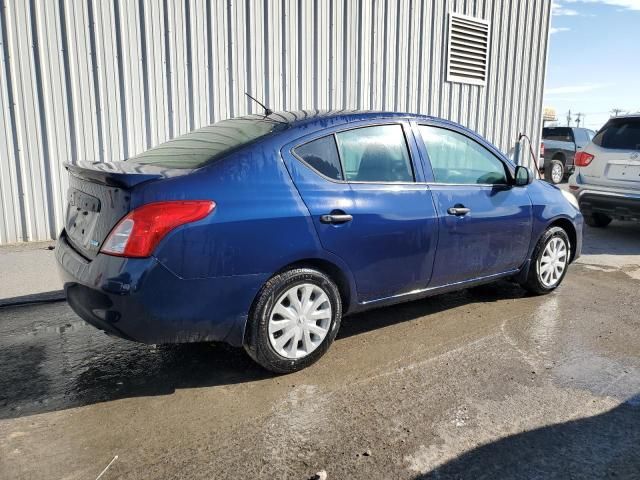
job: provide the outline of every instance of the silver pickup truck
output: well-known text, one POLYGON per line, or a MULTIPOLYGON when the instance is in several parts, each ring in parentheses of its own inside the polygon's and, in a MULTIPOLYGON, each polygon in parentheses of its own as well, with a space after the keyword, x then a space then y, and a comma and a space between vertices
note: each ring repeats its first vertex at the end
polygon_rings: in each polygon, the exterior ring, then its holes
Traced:
POLYGON ((583 148, 589 143, 595 134, 595 132, 589 129, 573 127, 544 127, 542 134, 542 146, 541 148, 544 152, 544 159, 540 168, 541 172, 544 172, 544 179, 551 183, 556 184, 561 182, 573 172, 574 168, 574 158, 577 151, 583 148))

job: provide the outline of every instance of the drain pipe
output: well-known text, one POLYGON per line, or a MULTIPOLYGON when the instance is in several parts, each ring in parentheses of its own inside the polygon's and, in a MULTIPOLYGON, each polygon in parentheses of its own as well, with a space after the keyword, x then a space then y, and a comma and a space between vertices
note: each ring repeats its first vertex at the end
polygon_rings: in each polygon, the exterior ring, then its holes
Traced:
POLYGON ((516 142, 514 149, 514 157, 513 157, 515 165, 520 165, 520 161, 521 145, 522 134, 519 134, 518 139, 516 142))

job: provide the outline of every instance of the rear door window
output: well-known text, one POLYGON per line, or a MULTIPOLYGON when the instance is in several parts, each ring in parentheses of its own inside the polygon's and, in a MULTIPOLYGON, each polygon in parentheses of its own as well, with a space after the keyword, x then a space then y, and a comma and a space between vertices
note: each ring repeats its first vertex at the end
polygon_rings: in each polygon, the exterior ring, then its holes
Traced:
POLYGON ((593 140, 595 144, 607 149, 640 150, 640 118, 616 118, 610 120, 596 135, 593 140))
POLYGON ((333 135, 329 135, 312 141, 299 146, 294 149, 295 154, 314 170, 322 175, 331 179, 340 181, 344 179, 341 166, 335 139, 333 135))
POLYGON ((411 162, 402 126, 393 124, 358 128, 337 133, 336 138, 346 180, 362 182, 414 182, 414 177, 411 162))

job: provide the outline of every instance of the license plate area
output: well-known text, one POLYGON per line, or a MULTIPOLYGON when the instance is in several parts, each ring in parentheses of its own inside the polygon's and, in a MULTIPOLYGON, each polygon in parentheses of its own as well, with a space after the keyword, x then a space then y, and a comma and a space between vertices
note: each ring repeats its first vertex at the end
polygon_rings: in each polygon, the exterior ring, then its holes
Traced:
POLYGON ((95 248, 99 245, 92 245, 91 242, 100 211, 101 203, 99 199, 76 189, 70 189, 68 196, 68 206, 66 222, 66 229, 67 235, 72 242, 77 245, 86 248, 95 248))
POLYGON ((640 164, 609 164, 607 173, 607 177, 612 180, 629 181, 640 182, 640 164))

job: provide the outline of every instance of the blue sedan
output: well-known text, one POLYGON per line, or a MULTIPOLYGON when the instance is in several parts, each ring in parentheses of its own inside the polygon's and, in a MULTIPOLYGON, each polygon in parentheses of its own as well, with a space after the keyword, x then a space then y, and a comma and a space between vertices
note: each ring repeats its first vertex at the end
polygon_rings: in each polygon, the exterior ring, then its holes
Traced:
POLYGON ((70 175, 66 224, 55 248, 69 304, 85 321, 110 334, 130 340, 154 344, 219 340, 245 349, 261 366, 276 372, 291 372, 308 366, 324 354, 335 338, 343 315, 508 278, 535 294, 549 293, 560 285, 570 264, 581 251, 583 221, 573 197, 551 185, 534 179, 530 169, 515 165, 487 141, 461 125, 431 117, 397 112, 282 112, 228 119, 176 138, 123 162, 66 164, 70 175))

